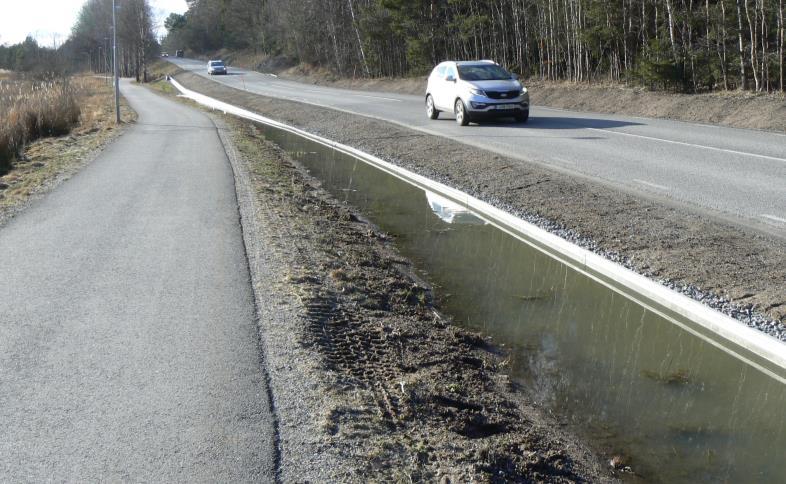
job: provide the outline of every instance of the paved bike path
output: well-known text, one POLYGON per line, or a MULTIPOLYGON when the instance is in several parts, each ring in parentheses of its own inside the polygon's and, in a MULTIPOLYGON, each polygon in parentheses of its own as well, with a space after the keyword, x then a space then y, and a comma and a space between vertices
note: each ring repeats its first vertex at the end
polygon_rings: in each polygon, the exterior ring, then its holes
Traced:
POLYGON ((138 122, 79 174, 0 228, 0 481, 249 481, 271 481, 274 470, 274 428, 259 351, 252 290, 243 245, 232 172, 214 125, 204 113, 125 82, 122 91, 139 115, 138 122))

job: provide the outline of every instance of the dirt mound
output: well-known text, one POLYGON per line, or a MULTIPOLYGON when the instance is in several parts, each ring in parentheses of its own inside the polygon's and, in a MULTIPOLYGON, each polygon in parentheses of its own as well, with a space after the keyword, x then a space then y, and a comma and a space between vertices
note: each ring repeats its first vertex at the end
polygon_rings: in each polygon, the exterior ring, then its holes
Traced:
POLYGON ((782 132, 786 131, 786 101, 781 94, 758 94, 746 92, 729 92, 706 94, 680 94, 648 91, 644 89, 621 86, 599 86, 568 83, 544 83, 534 82, 530 84, 533 104, 572 110, 671 119, 689 122, 708 123, 744 128, 767 130, 782 132))
POLYGON ((300 64, 281 71, 277 73, 283 78, 300 82, 349 89, 382 92, 393 92, 403 94, 421 95, 425 93, 427 77, 405 78, 379 78, 369 79, 360 77, 348 78, 340 78, 327 69, 300 64))

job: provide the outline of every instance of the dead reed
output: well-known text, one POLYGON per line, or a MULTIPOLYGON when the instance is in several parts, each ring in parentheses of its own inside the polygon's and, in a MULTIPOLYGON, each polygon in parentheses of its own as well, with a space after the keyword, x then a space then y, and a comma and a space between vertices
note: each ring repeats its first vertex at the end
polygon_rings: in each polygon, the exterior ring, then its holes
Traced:
POLYGON ((69 133, 79 121, 80 113, 80 86, 74 86, 67 78, 43 81, 0 79, 0 175, 8 171, 12 162, 22 150, 26 144, 38 138, 49 136, 58 136, 69 133))

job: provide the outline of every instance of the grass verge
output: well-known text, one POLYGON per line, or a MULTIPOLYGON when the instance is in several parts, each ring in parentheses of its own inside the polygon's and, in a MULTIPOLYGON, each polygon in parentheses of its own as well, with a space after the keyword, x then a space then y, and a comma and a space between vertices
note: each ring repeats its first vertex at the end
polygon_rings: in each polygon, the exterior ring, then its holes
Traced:
MULTIPOLYGON (((65 134, 59 133, 34 140, 27 139, 22 147, 17 148, 6 169, 0 178, 0 221, 13 210, 19 207, 33 196, 44 191, 70 176, 88 161, 94 153, 122 132, 123 123, 119 126, 114 123, 113 91, 111 84, 102 78, 84 76, 74 78, 68 83, 79 105, 79 114, 76 122, 65 134)), ((121 117, 125 124, 136 120, 136 114, 121 98, 121 117)))
POLYGON ((0 174, 7 172, 15 158, 20 158, 20 153, 28 142, 43 137, 67 134, 79 123, 81 86, 72 84, 68 78, 43 81, 35 81, 7 79, 0 81, 0 112, 6 113, 0 120, 0 174))

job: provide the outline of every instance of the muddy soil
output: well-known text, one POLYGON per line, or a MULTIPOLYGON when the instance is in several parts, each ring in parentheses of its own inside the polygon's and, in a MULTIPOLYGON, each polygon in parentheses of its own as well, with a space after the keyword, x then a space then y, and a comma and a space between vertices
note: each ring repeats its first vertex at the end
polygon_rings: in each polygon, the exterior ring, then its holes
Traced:
POLYGON ((459 329, 435 309, 431 289, 414 276, 410 263, 397 254, 390 237, 324 191, 302 168, 277 146, 267 143, 252 123, 225 118, 229 130, 221 130, 236 172, 243 225, 259 305, 261 337, 269 371, 280 436, 280 478, 285 481, 324 480, 350 481, 445 482, 605 482, 613 479, 606 465, 573 437, 560 431, 559 426, 512 393, 512 387, 504 372, 504 356, 479 335, 459 329))
POLYGON ((229 88, 189 73, 183 73, 176 78, 187 87, 365 151, 461 190, 535 223, 555 233, 726 312, 744 322, 786 339, 783 323, 786 315, 786 240, 749 230, 684 209, 643 198, 591 181, 548 169, 539 164, 523 162, 381 121, 293 102, 265 97, 229 88), (756 322, 755 314, 763 315, 771 321, 756 322))

